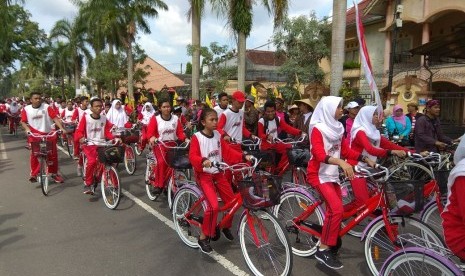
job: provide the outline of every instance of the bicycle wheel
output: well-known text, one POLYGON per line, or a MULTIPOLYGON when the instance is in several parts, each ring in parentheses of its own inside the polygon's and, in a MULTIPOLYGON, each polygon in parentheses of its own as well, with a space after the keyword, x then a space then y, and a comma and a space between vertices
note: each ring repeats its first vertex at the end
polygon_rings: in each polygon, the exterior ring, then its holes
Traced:
POLYGON ((182 187, 176 194, 173 203, 173 208, 172 212, 174 225, 177 233, 183 242, 188 246, 192 248, 198 248, 198 238, 201 233, 201 225, 203 221, 204 211, 206 208, 206 204, 203 200, 200 204, 196 203, 200 200, 201 196, 200 192, 192 188, 182 187), (195 203, 196 207, 192 208, 195 203))
POLYGON ((48 195, 49 178, 47 164, 46 159, 45 157, 41 157, 40 166, 40 181, 42 193, 46 196, 48 195))
POLYGON ((167 186, 167 193, 168 205, 171 211, 175 193, 180 187, 179 183, 183 181, 184 181, 188 180, 186 175, 183 171, 175 170, 174 173, 174 182, 172 177, 170 179, 167 186))
POLYGON ((67 140, 66 145, 68 153, 71 159, 72 157, 73 159, 74 149, 74 143, 73 139, 71 135, 67 135, 67 140))
POLYGON ((83 160, 83 164, 81 169, 82 171, 82 178, 85 182, 86 171, 87 165, 87 159, 85 154, 81 153, 81 156, 83 160))
POLYGON ((106 206, 110 209, 115 209, 119 205, 121 194, 121 188, 118 175, 114 167, 108 166, 102 176, 101 182, 101 186, 102 196, 106 206))
POLYGON ((463 274, 452 261, 440 255, 434 251, 416 247, 411 247, 404 250, 399 250, 389 257, 383 265, 380 275, 405 276, 430 275, 461 275, 463 274))
POLYGON ((135 144, 134 149, 135 153, 139 156, 142 154, 143 150, 140 149, 140 142, 139 142, 135 144))
POLYGON ((444 234, 442 224, 443 221, 440 214, 438 206, 435 200, 433 200, 428 204, 426 205, 421 214, 420 219, 422 221, 426 224, 428 225, 434 230, 442 237, 444 237, 444 234))
POLYGON ((413 180, 425 180, 425 183, 430 180, 433 180, 434 178, 433 172, 428 168, 423 165, 411 162, 406 162, 404 163, 396 164, 389 168, 390 173, 388 180, 402 181, 413 180))
POLYGON ((133 175, 136 169, 136 155, 135 155, 133 147, 131 145, 127 145, 125 148, 124 159, 124 163, 126 170, 127 171, 129 175, 133 175))
MULTIPOLYGON (((294 224, 292 220, 303 212, 304 212, 307 207, 315 203, 313 199, 309 198, 305 193, 298 191, 285 191, 282 195, 280 204, 275 206, 274 211, 274 215, 284 224, 286 232, 289 236, 291 243, 293 253, 299 256, 305 257, 313 255, 316 251, 319 244, 319 238, 312 235, 304 231, 299 230, 294 224)), ((320 207, 317 207, 313 213, 302 223, 308 226, 315 225, 319 226, 323 225, 324 214, 320 207)))
POLYGON ((393 242, 389 239, 385 225, 383 220, 380 220, 371 227, 366 236, 364 245, 366 262, 373 275, 379 275, 379 271, 384 261, 401 246, 411 246, 413 245, 399 241, 398 237, 405 234, 412 234, 426 240, 425 247, 429 247, 429 245, 434 244, 441 245, 442 247, 446 247, 441 237, 432 229, 427 225, 415 218, 411 217, 405 217, 398 215, 389 217, 392 228, 397 239, 393 242))
POLYGON ((148 197, 151 201, 155 201, 158 197, 160 195, 153 193, 153 188, 154 188, 150 180, 155 178, 155 169, 156 165, 155 161, 151 161, 147 159, 146 166, 145 178, 146 188, 146 192, 148 197))
POLYGON ((254 275, 290 275, 292 270, 293 257, 290 244, 289 239, 285 232, 283 227, 274 216, 265 211, 247 212, 242 216, 239 227, 239 239, 243 255, 247 265, 254 275))

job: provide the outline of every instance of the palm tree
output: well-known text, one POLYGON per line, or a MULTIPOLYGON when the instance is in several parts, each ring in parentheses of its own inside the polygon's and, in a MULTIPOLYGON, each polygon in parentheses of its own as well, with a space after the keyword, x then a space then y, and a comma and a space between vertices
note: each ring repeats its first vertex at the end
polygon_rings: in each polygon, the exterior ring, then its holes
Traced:
MULTIPOLYGON (((211 0, 214 7, 217 7, 220 14, 227 14, 228 18, 228 24, 233 31, 237 33, 237 38, 238 75, 238 90, 244 91, 245 87, 246 59, 246 39, 250 34, 252 27, 252 20, 253 16, 252 11, 252 7, 255 1, 251 0, 239 0, 235 1, 227 0, 211 0)), ((265 7, 269 14, 273 15, 274 28, 278 28, 282 24, 287 15, 289 4, 289 0, 261 0, 261 4, 265 7)))
POLYGON ((187 14, 188 16, 188 20, 191 20, 192 24, 192 44, 193 48, 192 61, 192 99, 199 99, 199 93, 200 71, 200 58, 201 36, 201 19, 204 9, 205 4, 205 0, 189 0, 190 4, 190 8, 187 14))
POLYGON ((62 52, 68 55, 68 57, 72 59, 74 66, 74 79, 75 83, 76 95, 77 95, 80 88, 80 78, 83 66, 84 59, 91 60, 92 57, 87 45, 85 30, 84 26, 78 24, 76 18, 72 23, 65 19, 63 19, 56 22, 50 33, 50 38, 63 43, 62 48, 63 46, 62 52))
MULTIPOLYGON (((104 25, 107 37, 107 43, 121 44, 126 51, 128 67, 128 91, 129 97, 133 99, 133 77, 134 73, 133 46, 136 35, 140 30, 144 33, 150 33, 150 29, 146 17, 158 17, 158 10, 168 10, 168 6, 161 0, 91 0, 87 1, 79 1, 81 8, 86 9, 92 13, 92 18, 108 16, 101 21, 104 25)), ((111 49, 118 45, 109 45, 111 49)))
POLYGON ((340 0, 333 0, 332 32, 331 55, 331 71, 330 90, 330 94, 337 96, 342 86, 343 74, 343 69, 345 42, 346 16, 347 2, 340 0))

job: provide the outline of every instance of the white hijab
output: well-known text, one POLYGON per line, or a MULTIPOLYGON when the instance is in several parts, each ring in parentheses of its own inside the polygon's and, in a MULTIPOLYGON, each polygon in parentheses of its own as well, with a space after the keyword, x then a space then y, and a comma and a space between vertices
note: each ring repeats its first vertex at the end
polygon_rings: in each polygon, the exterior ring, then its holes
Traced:
POLYGON ((354 121, 351 131, 351 144, 354 138, 355 139, 356 135, 360 130, 364 131, 368 138, 373 142, 374 146, 379 147, 381 138, 380 132, 373 123, 373 115, 378 108, 375 106, 363 106, 359 111, 354 121))
POLYGON ((20 105, 15 101, 13 101, 10 105, 10 113, 14 114, 18 112, 20 108, 20 105))
POLYGON ((115 126, 119 128, 123 128, 124 126, 128 121, 128 117, 126 113, 125 112, 124 107, 122 104, 119 110, 115 107, 118 102, 121 103, 121 101, 119 100, 113 100, 112 105, 107 114, 106 115, 108 121, 115 125, 115 126))
POLYGON ((340 142, 343 136, 344 132, 344 128, 342 124, 335 118, 335 114, 338 107, 342 102, 342 98, 334 96, 326 96, 321 99, 317 105, 314 111, 310 121, 310 133, 314 126, 331 142, 340 142))
POLYGON ((142 117, 143 115, 142 123, 144 124, 148 124, 150 119, 155 113, 155 111, 153 106, 150 102, 146 102, 148 103, 145 103, 141 111, 142 117), (147 111, 147 107, 150 107, 150 111, 147 111))
POLYGON ((451 171, 448 180, 448 185, 447 183, 448 189, 447 203, 444 210, 445 212, 450 202, 451 189, 456 179, 457 178, 461 176, 465 176, 465 139, 462 138, 455 152, 454 157, 454 162, 455 166, 451 171))

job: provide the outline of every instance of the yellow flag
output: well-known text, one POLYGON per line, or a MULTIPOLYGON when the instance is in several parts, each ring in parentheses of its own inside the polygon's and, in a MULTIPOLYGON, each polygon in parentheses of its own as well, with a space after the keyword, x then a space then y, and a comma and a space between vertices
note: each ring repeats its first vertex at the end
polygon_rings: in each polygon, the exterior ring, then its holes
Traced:
POLYGON ((177 105, 176 104, 176 101, 179 96, 178 95, 176 91, 173 99, 173 106, 177 105))
POLYGON ((213 108, 212 103, 207 93, 206 97, 205 102, 210 108, 213 108))
POLYGON ((258 97, 256 88, 252 85, 251 88, 251 96, 253 96, 255 100, 255 102, 254 106, 257 107, 258 105, 258 97))
POLYGON ((278 87, 274 87, 273 92, 275 98, 279 98, 280 94, 277 88, 278 87))

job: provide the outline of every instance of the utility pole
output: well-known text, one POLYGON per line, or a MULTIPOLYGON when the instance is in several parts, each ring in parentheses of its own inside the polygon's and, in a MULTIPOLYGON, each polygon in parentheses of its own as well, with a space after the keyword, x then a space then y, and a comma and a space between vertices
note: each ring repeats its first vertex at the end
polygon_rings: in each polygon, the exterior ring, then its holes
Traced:
POLYGON ((390 53, 389 70, 388 80, 387 91, 388 93, 392 92, 392 88, 393 76, 394 72, 393 71, 395 57, 397 44, 397 39, 398 31, 402 26, 402 20, 400 17, 403 11, 403 7, 401 4, 401 0, 396 0, 396 4, 394 8, 394 21, 391 39, 391 49, 390 53))

